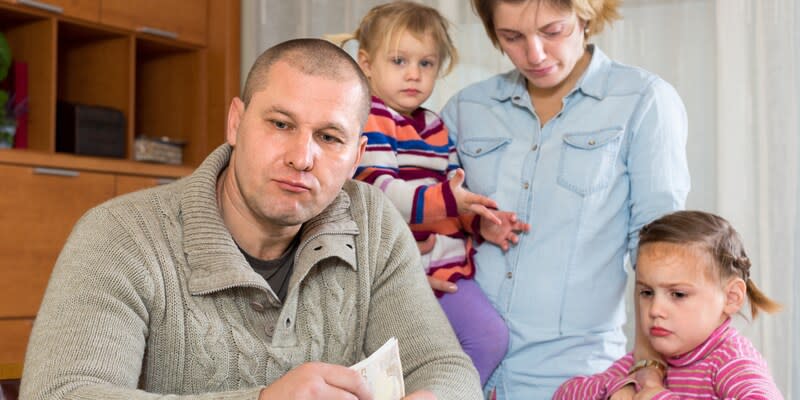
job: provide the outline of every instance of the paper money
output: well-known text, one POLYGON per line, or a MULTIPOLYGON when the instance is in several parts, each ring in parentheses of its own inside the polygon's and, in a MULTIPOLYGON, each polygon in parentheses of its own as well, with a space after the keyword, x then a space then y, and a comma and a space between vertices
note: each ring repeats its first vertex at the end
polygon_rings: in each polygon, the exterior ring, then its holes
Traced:
POLYGON ((352 366, 350 368, 359 372, 365 380, 373 395, 375 400, 401 400, 405 395, 405 391, 402 368, 399 353, 399 347, 397 339, 393 337, 367 358, 352 366))

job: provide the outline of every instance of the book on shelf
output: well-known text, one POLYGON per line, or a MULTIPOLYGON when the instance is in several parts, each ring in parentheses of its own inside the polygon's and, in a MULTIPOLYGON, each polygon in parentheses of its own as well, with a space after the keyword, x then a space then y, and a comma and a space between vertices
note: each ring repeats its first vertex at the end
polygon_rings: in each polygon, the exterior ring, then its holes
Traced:
POLYGON ((10 73, 12 85, 12 92, 11 96, 12 102, 11 106, 14 114, 16 115, 16 133, 14 139, 14 148, 28 148, 28 63, 23 61, 14 61, 12 65, 10 73))

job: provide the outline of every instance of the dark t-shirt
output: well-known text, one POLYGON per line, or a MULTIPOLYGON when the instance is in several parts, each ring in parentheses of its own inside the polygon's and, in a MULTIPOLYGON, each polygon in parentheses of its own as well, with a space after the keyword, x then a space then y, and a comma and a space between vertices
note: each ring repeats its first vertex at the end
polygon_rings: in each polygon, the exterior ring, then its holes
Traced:
POLYGON ((240 247, 239 249, 253 269, 263 277, 281 302, 283 302, 288 291, 288 284, 293 268, 293 263, 299 240, 296 238, 279 258, 271 260, 262 260, 251 256, 240 247))

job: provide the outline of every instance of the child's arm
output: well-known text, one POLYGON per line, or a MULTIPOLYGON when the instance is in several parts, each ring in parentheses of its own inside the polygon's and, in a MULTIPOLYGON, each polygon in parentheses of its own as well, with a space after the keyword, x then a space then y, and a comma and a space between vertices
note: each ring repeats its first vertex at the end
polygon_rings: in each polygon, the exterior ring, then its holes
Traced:
POLYGON ((743 357, 730 360, 719 369, 714 380, 715 391, 720 398, 725 399, 770 400, 782 400, 783 398, 764 362, 751 358, 743 357))
POLYGON ((630 368, 633 364, 633 358, 630 353, 614 363, 605 371, 601 373, 589 376, 580 376, 572 378, 561 385, 554 394, 553 400, 585 399, 588 400, 603 400, 607 399, 622 389, 627 385, 633 383, 627 375, 630 368))
MULTIPOLYGON (((462 170, 458 169, 451 179, 431 185, 426 185, 400 178, 400 166, 397 155, 402 142, 397 132, 397 126, 387 118, 370 115, 364 129, 367 140, 367 147, 354 178, 374 185, 383 191, 391 200, 408 223, 417 224, 434 222, 451 217, 457 217, 462 213, 474 212, 482 216, 499 222, 490 209, 497 206, 495 202, 487 197, 472 193, 463 187, 464 174, 462 170)), ((436 171, 426 169, 425 165, 419 165, 419 177, 429 176, 436 171)), ((420 155, 421 161, 424 163, 424 157, 420 155)), ((447 145, 452 148, 452 142, 447 145)))

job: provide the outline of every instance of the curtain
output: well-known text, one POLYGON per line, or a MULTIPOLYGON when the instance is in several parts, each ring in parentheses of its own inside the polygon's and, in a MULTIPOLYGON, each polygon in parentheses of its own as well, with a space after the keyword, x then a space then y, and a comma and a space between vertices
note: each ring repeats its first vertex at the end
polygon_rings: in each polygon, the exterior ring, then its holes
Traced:
MULTIPOLYGON (((653 71, 675 86, 686 104, 689 121, 688 155, 693 187, 686 207, 716 212, 732 222, 742 235, 753 264, 753 279, 765 293, 784 305, 784 310, 777 315, 762 315, 753 322, 738 317, 736 325, 764 355, 785 398, 800 398, 800 199, 800 111, 800 6, 793 0, 625 0, 622 10, 623 19, 593 41, 614 59, 653 71)), ((295 37, 320 37, 325 34, 352 32, 366 11, 385 0, 243 0, 242 55, 243 79, 256 56, 271 45, 295 37)), ((466 85, 514 67, 492 46, 467 0, 428 0, 420 2, 436 7, 454 24, 452 33, 462 60, 453 72, 438 83, 426 106, 438 111, 452 94, 466 85)))

